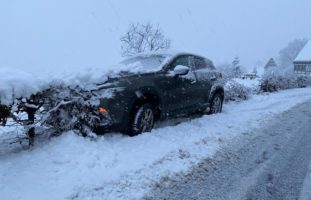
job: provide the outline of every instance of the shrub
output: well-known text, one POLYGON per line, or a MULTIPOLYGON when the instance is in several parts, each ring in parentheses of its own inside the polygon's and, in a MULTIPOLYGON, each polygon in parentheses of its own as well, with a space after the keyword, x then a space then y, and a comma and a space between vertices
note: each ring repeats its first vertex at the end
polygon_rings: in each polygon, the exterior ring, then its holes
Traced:
POLYGON ((280 90, 290 89, 295 88, 302 88, 304 87, 311 86, 311 76, 304 75, 286 74, 278 74, 268 73, 270 74, 265 74, 262 78, 260 85, 260 90, 263 92, 274 92, 280 90))
POLYGON ((242 101, 248 99, 251 94, 251 90, 243 85, 233 80, 229 80, 225 85, 225 101, 242 101))

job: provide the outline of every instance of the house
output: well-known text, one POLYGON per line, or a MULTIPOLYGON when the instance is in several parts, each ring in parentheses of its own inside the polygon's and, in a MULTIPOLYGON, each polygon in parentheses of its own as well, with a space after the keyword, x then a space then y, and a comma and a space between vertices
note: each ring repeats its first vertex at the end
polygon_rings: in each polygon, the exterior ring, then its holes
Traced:
POLYGON ((311 75, 311 42, 309 41, 298 55, 294 61, 294 69, 295 73, 300 74, 307 74, 311 75))
POLYGON ((247 73, 243 75, 242 78, 243 79, 248 79, 252 80, 257 78, 258 77, 256 73, 247 73))
POLYGON ((277 68, 278 67, 274 59, 272 58, 270 58, 270 59, 266 65, 264 67, 265 71, 266 70, 273 68, 277 68))

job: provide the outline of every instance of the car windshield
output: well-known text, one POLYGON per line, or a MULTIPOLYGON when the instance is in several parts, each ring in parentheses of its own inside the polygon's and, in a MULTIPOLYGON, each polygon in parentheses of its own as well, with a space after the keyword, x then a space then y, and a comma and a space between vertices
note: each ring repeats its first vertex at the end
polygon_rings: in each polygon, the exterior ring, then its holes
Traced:
POLYGON ((132 57, 123 61, 120 63, 120 67, 122 71, 137 72, 152 72, 161 70, 162 66, 164 63, 169 57, 169 55, 137 55, 139 56, 132 57))

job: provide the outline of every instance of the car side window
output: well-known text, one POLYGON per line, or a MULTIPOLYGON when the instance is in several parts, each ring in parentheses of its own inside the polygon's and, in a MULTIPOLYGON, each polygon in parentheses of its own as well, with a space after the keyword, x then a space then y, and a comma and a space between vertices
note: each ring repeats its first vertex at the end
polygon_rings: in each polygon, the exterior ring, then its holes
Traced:
POLYGON ((212 61, 207 59, 205 59, 206 64, 208 69, 213 70, 215 70, 216 69, 212 61))
POLYGON ((173 60, 171 64, 170 63, 169 71, 173 71, 176 66, 180 65, 185 66, 190 68, 190 70, 188 74, 181 76, 180 77, 185 80, 190 80, 188 81, 195 82, 196 80, 196 78, 191 66, 192 66, 191 61, 192 56, 184 55, 180 56, 179 56, 173 60))
POLYGON ((210 60, 198 57, 196 57, 195 56, 194 61, 195 70, 199 70, 206 69, 212 70, 216 68, 214 67, 213 63, 210 60))
POLYGON ((179 65, 190 67, 189 58, 189 56, 180 56, 176 58, 173 62, 171 66, 171 69, 175 69, 174 68, 179 65))
POLYGON ((205 59, 197 57, 194 57, 194 66, 195 70, 206 69, 207 67, 207 62, 206 64, 205 59))

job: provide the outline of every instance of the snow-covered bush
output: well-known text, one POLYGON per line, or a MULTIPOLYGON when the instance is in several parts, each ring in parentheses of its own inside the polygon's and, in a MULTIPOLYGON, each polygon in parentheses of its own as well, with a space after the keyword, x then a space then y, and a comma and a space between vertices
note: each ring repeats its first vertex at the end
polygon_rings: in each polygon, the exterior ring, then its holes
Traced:
POLYGON ((272 73, 267 74, 267 73, 262 77, 261 81, 260 86, 261 91, 266 92, 274 92, 279 90, 282 84, 281 77, 272 73))
POLYGON ((52 87, 42 92, 42 98, 43 96, 45 102, 43 107, 46 112, 43 116, 43 122, 48 125, 55 129, 56 131, 61 132, 69 130, 74 128, 77 121, 78 120, 74 114, 79 114, 79 110, 80 108, 83 114, 82 108, 82 104, 83 105, 81 97, 79 97, 74 94, 72 94, 74 90, 61 86, 56 87, 52 87))
POLYGON ((236 78, 240 78, 246 71, 244 67, 240 65, 240 62, 239 57, 235 57, 231 64, 229 63, 222 63, 217 66, 217 69, 222 73, 223 77, 224 80, 227 81, 236 78))
MULTIPOLYGON (((46 128, 51 128, 56 132, 61 132, 75 129, 84 134, 88 133, 93 128, 98 117, 92 114, 98 110, 99 101, 99 97, 96 96, 96 91, 92 92, 86 88, 93 85, 83 76, 74 76, 76 81, 81 80, 84 84, 73 82, 71 77, 63 81, 40 79, 26 72, 20 70, 8 68, 0 68, 0 124, 5 125, 8 117, 14 117, 17 113, 24 112, 28 113, 28 120, 22 120, 16 118, 16 122, 23 126, 27 127, 31 124, 38 124, 46 128), (73 85, 81 85, 85 87, 83 88, 73 85), (36 114, 36 119, 34 119, 36 114)), ((106 80, 104 76, 100 76, 102 81, 106 80)))
POLYGON ((296 75, 295 78, 295 83, 298 88, 302 88, 304 87, 311 86, 311 75, 296 75))
POLYGON ((248 99, 251 94, 251 89, 241 84, 236 81, 232 80, 229 80, 225 85, 225 101, 242 101, 248 99))
POLYGON ((291 42, 284 48, 279 52, 278 64, 277 67, 266 70, 262 78, 261 83, 261 91, 266 92, 272 92, 280 90, 305 87, 310 85, 310 76, 304 75, 299 75, 295 74, 293 70, 294 68, 293 64, 294 60, 299 53, 301 51, 308 41, 307 39, 296 39, 291 42))
POLYGON ((102 118, 99 117, 100 113, 98 111, 99 101, 103 96, 100 90, 85 90, 78 86, 73 87, 61 84, 62 85, 54 85, 43 91, 34 95, 36 97, 44 102, 42 106, 41 114, 41 118, 40 120, 43 126, 53 129, 55 133, 60 133, 71 130, 75 130, 84 135, 91 134, 94 129, 99 122, 103 123, 103 117, 107 117, 107 124, 109 121, 109 116, 101 116, 102 118))
POLYGON ((260 88, 262 92, 274 92, 280 90, 290 89, 295 88, 300 88, 304 87, 311 86, 311 76, 304 75, 288 74, 283 74, 265 73, 262 79, 260 84, 260 88))

